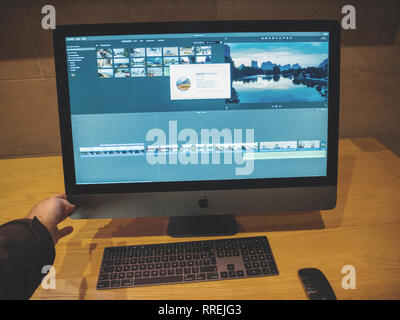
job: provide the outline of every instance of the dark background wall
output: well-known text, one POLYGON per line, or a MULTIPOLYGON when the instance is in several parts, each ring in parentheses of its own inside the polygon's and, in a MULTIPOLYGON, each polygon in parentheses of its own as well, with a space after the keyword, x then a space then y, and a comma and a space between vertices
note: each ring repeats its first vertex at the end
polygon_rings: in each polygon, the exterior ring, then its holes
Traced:
POLYGON ((357 13, 356 30, 344 30, 342 34, 341 100, 340 137, 354 137, 373 136, 400 155, 400 34, 399 26, 400 18, 400 0, 355 0, 351 1, 333 0, 143 0, 55 0, 1 0, 0 8, 0 157, 23 156, 60 153, 60 144, 54 64, 52 45, 52 31, 41 29, 41 8, 47 4, 55 5, 57 24, 161 21, 254 19, 342 19, 341 8, 348 3, 354 5, 357 13))

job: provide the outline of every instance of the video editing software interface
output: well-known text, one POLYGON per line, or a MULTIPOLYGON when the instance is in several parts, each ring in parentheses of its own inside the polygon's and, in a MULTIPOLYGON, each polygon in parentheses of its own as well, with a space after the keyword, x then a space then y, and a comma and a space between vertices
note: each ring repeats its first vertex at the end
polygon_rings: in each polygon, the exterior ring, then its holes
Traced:
POLYGON ((327 169, 329 32, 271 32, 122 35, 74 37, 66 37, 66 49, 76 183, 83 184, 188 181, 326 176, 327 169), (245 175, 237 174, 237 168, 245 167, 250 160, 253 166, 245 175))

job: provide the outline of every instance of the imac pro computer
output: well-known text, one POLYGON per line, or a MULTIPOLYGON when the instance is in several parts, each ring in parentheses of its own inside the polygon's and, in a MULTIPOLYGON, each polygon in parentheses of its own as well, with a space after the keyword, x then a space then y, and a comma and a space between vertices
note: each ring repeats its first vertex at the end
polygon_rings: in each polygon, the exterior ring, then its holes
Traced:
POLYGON ((338 144, 340 45, 340 27, 337 21, 230 21, 138 23, 58 26, 53 34, 65 187, 66 194, 77 207, 71 218, 81 219, 165 216, 170 217, 168 232, 171 236, 227 235, 237 233, 234 215, 330 209, 336 205, 338 144))

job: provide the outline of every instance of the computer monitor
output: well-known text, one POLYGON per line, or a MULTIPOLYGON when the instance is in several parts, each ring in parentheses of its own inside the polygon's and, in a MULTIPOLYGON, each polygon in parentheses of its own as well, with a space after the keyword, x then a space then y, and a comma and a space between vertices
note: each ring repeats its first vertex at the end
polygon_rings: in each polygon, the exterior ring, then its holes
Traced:
POLYGON ((283 211, 332 209, 336 203, 338 144, 340 29, 337 21, 220 21, 216 22, 171 22, 58 26, 54 33, 54 46, 65 187, 70 200, 78 206, 71 218, 85 219, 102 218, 170 216, 168 233, 175 236, 225 234, 236 233, 234 215, 283 211))

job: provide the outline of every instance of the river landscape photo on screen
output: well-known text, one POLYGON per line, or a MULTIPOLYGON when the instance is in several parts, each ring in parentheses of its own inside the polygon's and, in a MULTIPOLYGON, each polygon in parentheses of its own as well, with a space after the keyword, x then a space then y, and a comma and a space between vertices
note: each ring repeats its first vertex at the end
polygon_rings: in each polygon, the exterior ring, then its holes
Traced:
POLYGON ((328 42, 275 42, 261 43, 231 43, 225 44, 225 62, 231 63, 232 87, 232 97, 225 102, 229 103, 327 103, 328 93, 328 42))

